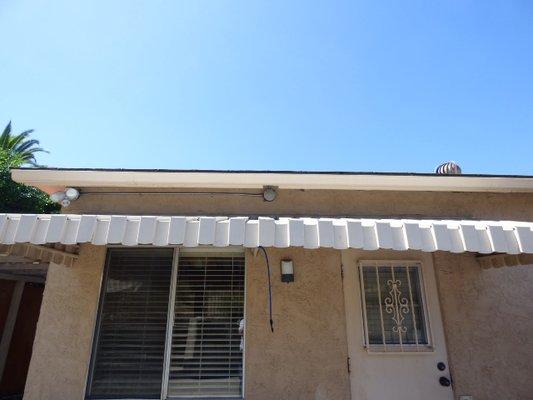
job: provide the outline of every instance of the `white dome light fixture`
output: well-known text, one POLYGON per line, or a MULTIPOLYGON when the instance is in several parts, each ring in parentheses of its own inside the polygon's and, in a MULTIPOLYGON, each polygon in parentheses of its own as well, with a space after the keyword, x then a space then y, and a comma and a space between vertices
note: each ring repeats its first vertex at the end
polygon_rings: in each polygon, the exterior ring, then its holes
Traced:
POLYGON ((263 199, 268 202, 270 202, 274 201, 277 197, 277 188, 273 186, 264 186, 263 189, 263 199))
POLYGON ((65 198, 65 192, 63 191, 57 191, 59 192, 55 192, 50 195, 50 199, 54 202, 59 203, 65 198))
POLYGON ((79 198, 79 192, 77 189, 73 188, 66 188, 65 191, 65 196, 71 201, 73 201, 79 198))
POLYGON ((70 205, 71 201, 78 199, 80 194, 78 189, 72 188, 65 188, 65 190, 52 193, 50 196, 51 200, 57 203, 61 204, 62 207, 67 207, 70 205))

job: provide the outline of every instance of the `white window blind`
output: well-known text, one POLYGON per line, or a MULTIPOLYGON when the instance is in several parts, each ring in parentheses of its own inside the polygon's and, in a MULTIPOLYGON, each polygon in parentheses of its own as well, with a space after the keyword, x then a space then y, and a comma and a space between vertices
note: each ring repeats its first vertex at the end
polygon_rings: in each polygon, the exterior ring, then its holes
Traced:
POLYGON ((211 398, 216 397, 241 398, 242 386, 242 354, 239 325, 244 313, 244 257, 242 253, 187 253, 180 255, 171 248, 113 248, 108 251, 86 397, 90 399, 160 399, 162 391, 166 398, 211 398))
POLYGON ((173 257, 173 249, 117 249, 109 249, 94 349, 88 391, 88 398, 159 398, 161 389, 169 296, 173 257))
POLYGON ((240 321, 243 317, 244 307, 244 258, 242 254, 231 255, 198 255, 192 254, 179 256, 177 277, 168 390, 168 397, 240 397, 242 376, 242 352, 240 348, 241 337, 238 330, 240 321))
POLYGON ((422 351, 429 346, 428 330, 423 295, 420 265, 410 264, 381 264, 377 263, 371 265, 361 264, 361 276, 365 337, 366 345, 370 350, 389 351, 422 351))

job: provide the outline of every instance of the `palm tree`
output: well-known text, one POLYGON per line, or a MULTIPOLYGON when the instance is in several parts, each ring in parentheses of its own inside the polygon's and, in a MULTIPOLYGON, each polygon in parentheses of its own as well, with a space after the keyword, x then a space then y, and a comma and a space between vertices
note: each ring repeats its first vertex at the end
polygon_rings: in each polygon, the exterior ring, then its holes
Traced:
POLYGON ((30 139, 29 136, 34 130, 27 130, 21 133, 15 135, 11 134, 11 121, 10 121, 0 137, 0 150, 17 160, 17 163, 24 164, 29 164, 33 166, 38 166, 34 155, 39 152, 48 152, 39 146, 39 141, 34 139, 30 139))

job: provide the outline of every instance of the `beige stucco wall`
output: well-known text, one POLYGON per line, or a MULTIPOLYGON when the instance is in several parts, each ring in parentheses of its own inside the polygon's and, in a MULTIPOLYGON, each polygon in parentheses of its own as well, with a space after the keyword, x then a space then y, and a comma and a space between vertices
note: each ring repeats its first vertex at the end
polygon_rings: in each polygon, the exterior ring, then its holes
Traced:
POLYGON ((24 400, 71 400, 83 398, 91 349, 94 324, 99 295, 101 279, 105 258, 105 247, 82 245, 78 262, 72 267, 50 264, 47 277, 26 385, 24 400))
MULTIPOLYGON (((533 194, 421 192, 368 191, 280 190, 275 202, 266 202, 260 197, 217 195, 187 195, 141 194, 111 195, 83 194, 83 189, 81 197, 63 211, 69 213, 99 213, 103 214, 122 213, 158 215, 246 215, 329 216, 384 217, 399 216, 419 218, 424 217, 488 219, 498 219, 533 220, 533 194)), ((246 192, 259 192, 247 190, 246 192)))
POLYGON ((283 250, 269 249, 268 253, 272 269, 274 332, 270 331, 268 313, 268 300, 266 266, 262 253, 255 257, 247 250, 245 372, 245 394, 247 399, 258 400, 276 399, 281 400, 350 400, 349 378, 347 368, 347 350, 343 292, 340 272, 341 258, 340 252, 332 250, 307 250, 293 248, 283 250), (280 261, 285 257, 293 260, 295 271, 295 282, 287 284, 280 281, 280 261))
POLYGON ((485 270, 481 269, 472 254, 451 254, 437 251, 434 256, 434 264, 436 270, 450 364, 456 395, 473 395, 475 400, 503 399, 512 400, 533 399, 533 291, 533 265, 497 268, 485 270))
MULTIPOLYGON (((266 277, 263 257, 247 255, 247 286, 246 393, 248 399, 349 399, 349 381, 346 369, 347 348, 342 289, 339 273, 340 252, 333 250, 307 250, 293 248, 281 250, 269 249, 273 269, 275 333, 268 332, 266 277), (297 281, 290 285, 282 284, 279 277, 279 259, 290 256, 295 263, 297 281)), ((533 349, 531 343, 533 299, 528 288, 533 287, 533 267, 517 267, 494 270, 480 270, 472 255, 438 254, 434 257, 450 364, 457 394, 472 394, 476 400, 496 398, 517 399, 532 398, 533 389, 526 373, 532 370, 533 349)), ((269 204, 260 198, 227 196, 121 195, 83 195, 63 212, 196 215, 318 215, 432 217, 533 220, 533 195, 520 194, 305 191, 280 191, 278 200, 269 204)), ((25 399, 83 399, 105 252, 105 248, 83 245, 78 263, 72 268, 50 266, 26 389, 25 399)))
MULTIPOLYGON (((266 265, 261 252, 254 256, 251 250, 246 251, 246 350, 245 366, 246 394, 248 399, 317 399, 346 400, 350 399, 349 380, 346 365, 347 350, 344 317, 344 303, 340 270, 340 252, 332 250, 306 250, 293 248, 283 250, 269 249, 268 253, 272 268, 275 331, 271 334, 268 322, 268 303, 266 265), (281 258, 290 257, 295 264, 296 281, 289 285, 281 283, 279 266, 281 258)), ((83 245, 79 259, 72 268, 52 264, 49 270, 24 399, 37 400, 83 399, 91 350, 92 338, 105 256, 105 247, 83 245)))

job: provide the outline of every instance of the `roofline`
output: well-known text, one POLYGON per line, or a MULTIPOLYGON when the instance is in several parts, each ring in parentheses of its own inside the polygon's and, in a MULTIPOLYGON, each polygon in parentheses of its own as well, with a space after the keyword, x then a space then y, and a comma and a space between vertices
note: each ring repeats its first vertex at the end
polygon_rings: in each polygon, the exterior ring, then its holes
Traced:
POLYGON ((51 187, 66 187, 71 186, 79 188, 91 187, 138 188, 201 188, 226 189, 256 189, 265 186, 276 186, 282 189, 373 190, 418 191, 500 192, 533 192, 533 176, 517 175, 442 175, 431 173, 367 172, 287 171, 217 170, 124 169, 82 168, 16 168, 11 170, 12 177, 15 181, 40 188, 48 192, 51 187))
POLYGON ((331 171, 287 170, 233 170, 197 169, 154 169, 132 168, 89 168, 83 167, 79 168, 61 167, 17 167, 10 170, 39 171, 85 171, 108 172, 147 172, 170 173, 176 172, 185 173, 220 173, 241 174, 245 173, 264 174, 305 174, 334 175, 381 175, 404 176, 440 176, 467 177, 487 177, 510 178, 533 178, 533 175, 507 174, 473 174, 445 175, 433 173, 405 172, 390 172, 368 171, 331 171))

